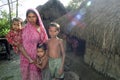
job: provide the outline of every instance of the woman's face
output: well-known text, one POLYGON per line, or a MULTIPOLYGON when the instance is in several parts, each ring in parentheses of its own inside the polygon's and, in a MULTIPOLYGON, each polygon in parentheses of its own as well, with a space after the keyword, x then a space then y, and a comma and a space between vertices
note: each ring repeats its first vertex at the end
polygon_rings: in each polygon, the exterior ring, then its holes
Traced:
POLYGON ((31 14, 30 12, 27 16, 27 21, 31 23, 32 25, 36 25, 37 18, 36 14, 35 14, 31 12, 31 14))
POLYGON ((39 57, 43 57, 45 53, 45 50, 41 49, 43 48, 38 48, 37 50, 37 54, 39 57))

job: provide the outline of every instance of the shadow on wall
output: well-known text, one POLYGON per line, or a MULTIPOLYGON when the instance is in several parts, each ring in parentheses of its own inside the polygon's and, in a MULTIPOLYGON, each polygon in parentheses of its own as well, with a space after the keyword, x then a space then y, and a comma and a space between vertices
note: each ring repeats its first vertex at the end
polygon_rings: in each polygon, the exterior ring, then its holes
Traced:
POLYGON ((86 41, 82 39, 78 39, 77 37, 69 35, 67 35, 67 40, 66 38, 67 46, 67 51, 73 51, 73 52, 75 55, 84 56, 86 49, 86 41))
POLYGON ((78 46, 77 51, 78 49, 78 55, 84 56, 86 49, 86 41, 82 39, 77 40, 79 41, 78 44, 79 42, 78 46))

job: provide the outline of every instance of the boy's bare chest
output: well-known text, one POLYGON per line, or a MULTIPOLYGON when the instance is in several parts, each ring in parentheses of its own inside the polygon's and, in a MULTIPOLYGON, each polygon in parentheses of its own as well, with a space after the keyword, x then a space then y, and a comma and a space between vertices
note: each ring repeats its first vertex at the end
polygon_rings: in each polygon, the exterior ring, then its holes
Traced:
POLYGON ((48 46, 51 47, 56 47, 56 49, 59 45, 59 42, 56 40, 52 41, 49 41, 48 46))

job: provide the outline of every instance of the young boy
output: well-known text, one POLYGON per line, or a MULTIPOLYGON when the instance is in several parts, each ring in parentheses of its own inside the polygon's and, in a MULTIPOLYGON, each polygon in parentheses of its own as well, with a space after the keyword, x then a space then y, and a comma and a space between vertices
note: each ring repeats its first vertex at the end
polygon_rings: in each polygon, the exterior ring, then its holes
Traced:
POLYGON ((27 54, 25 50, 22 45, 22 22, 23 22, 21 18, 13 18, 12 22, 12 26, 10 30, 6 36, 8 42, 12 45, 13 49, 15 52, 16 54, 17 52, 17 54, 21 52, 30 62, 31 64, 33 61, 27 54))
POLYGON ((60 31, 60 25, 58 23, 52 22, 54 23, 50 23, 48 30, 50 38, 50 40, 49 38, 47 43, 48 47, 48 50, 47 50, 49 57, 49 67, 52 79, 53 80, 60 80, 64 78, 64 72, 63 74, 64 66, 65 56, 65 52, 63 44, 63 40, 58 37, 58 35, 60 31))
POLYGON ((42 80, 50 80, 51 76, 50 78, 50 72, 48 68, 48 56, 46 52, 46 48, 47 50, 46 45, 47 44, 42 44, 38 43, 37 46, 37 59, 35 61, 36 66, 41 69, 42 73, 42 80))

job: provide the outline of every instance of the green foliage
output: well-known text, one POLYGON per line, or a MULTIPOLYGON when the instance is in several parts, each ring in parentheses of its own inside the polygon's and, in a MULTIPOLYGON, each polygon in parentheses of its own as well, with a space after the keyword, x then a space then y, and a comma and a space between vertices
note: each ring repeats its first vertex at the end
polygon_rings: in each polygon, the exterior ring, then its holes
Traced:
POLYGON ((5 19, 1 19, 0 22, 0 37, 3 36, 5 36, 9 30, 9 26, 10 28, 9 22, 5 19))
POLYGON ((74 10, 75 10, 80 7, 80 5, 83 0, 74 0, 70 1, 67 7, 67 8, 69 11, 74 10))
POLYGON ((6 11, 1 11, 1 17, 3 18, 0 18, 0 37, 2 37, 6 35, 8 33, 10 26, 8 15, 6 11))

